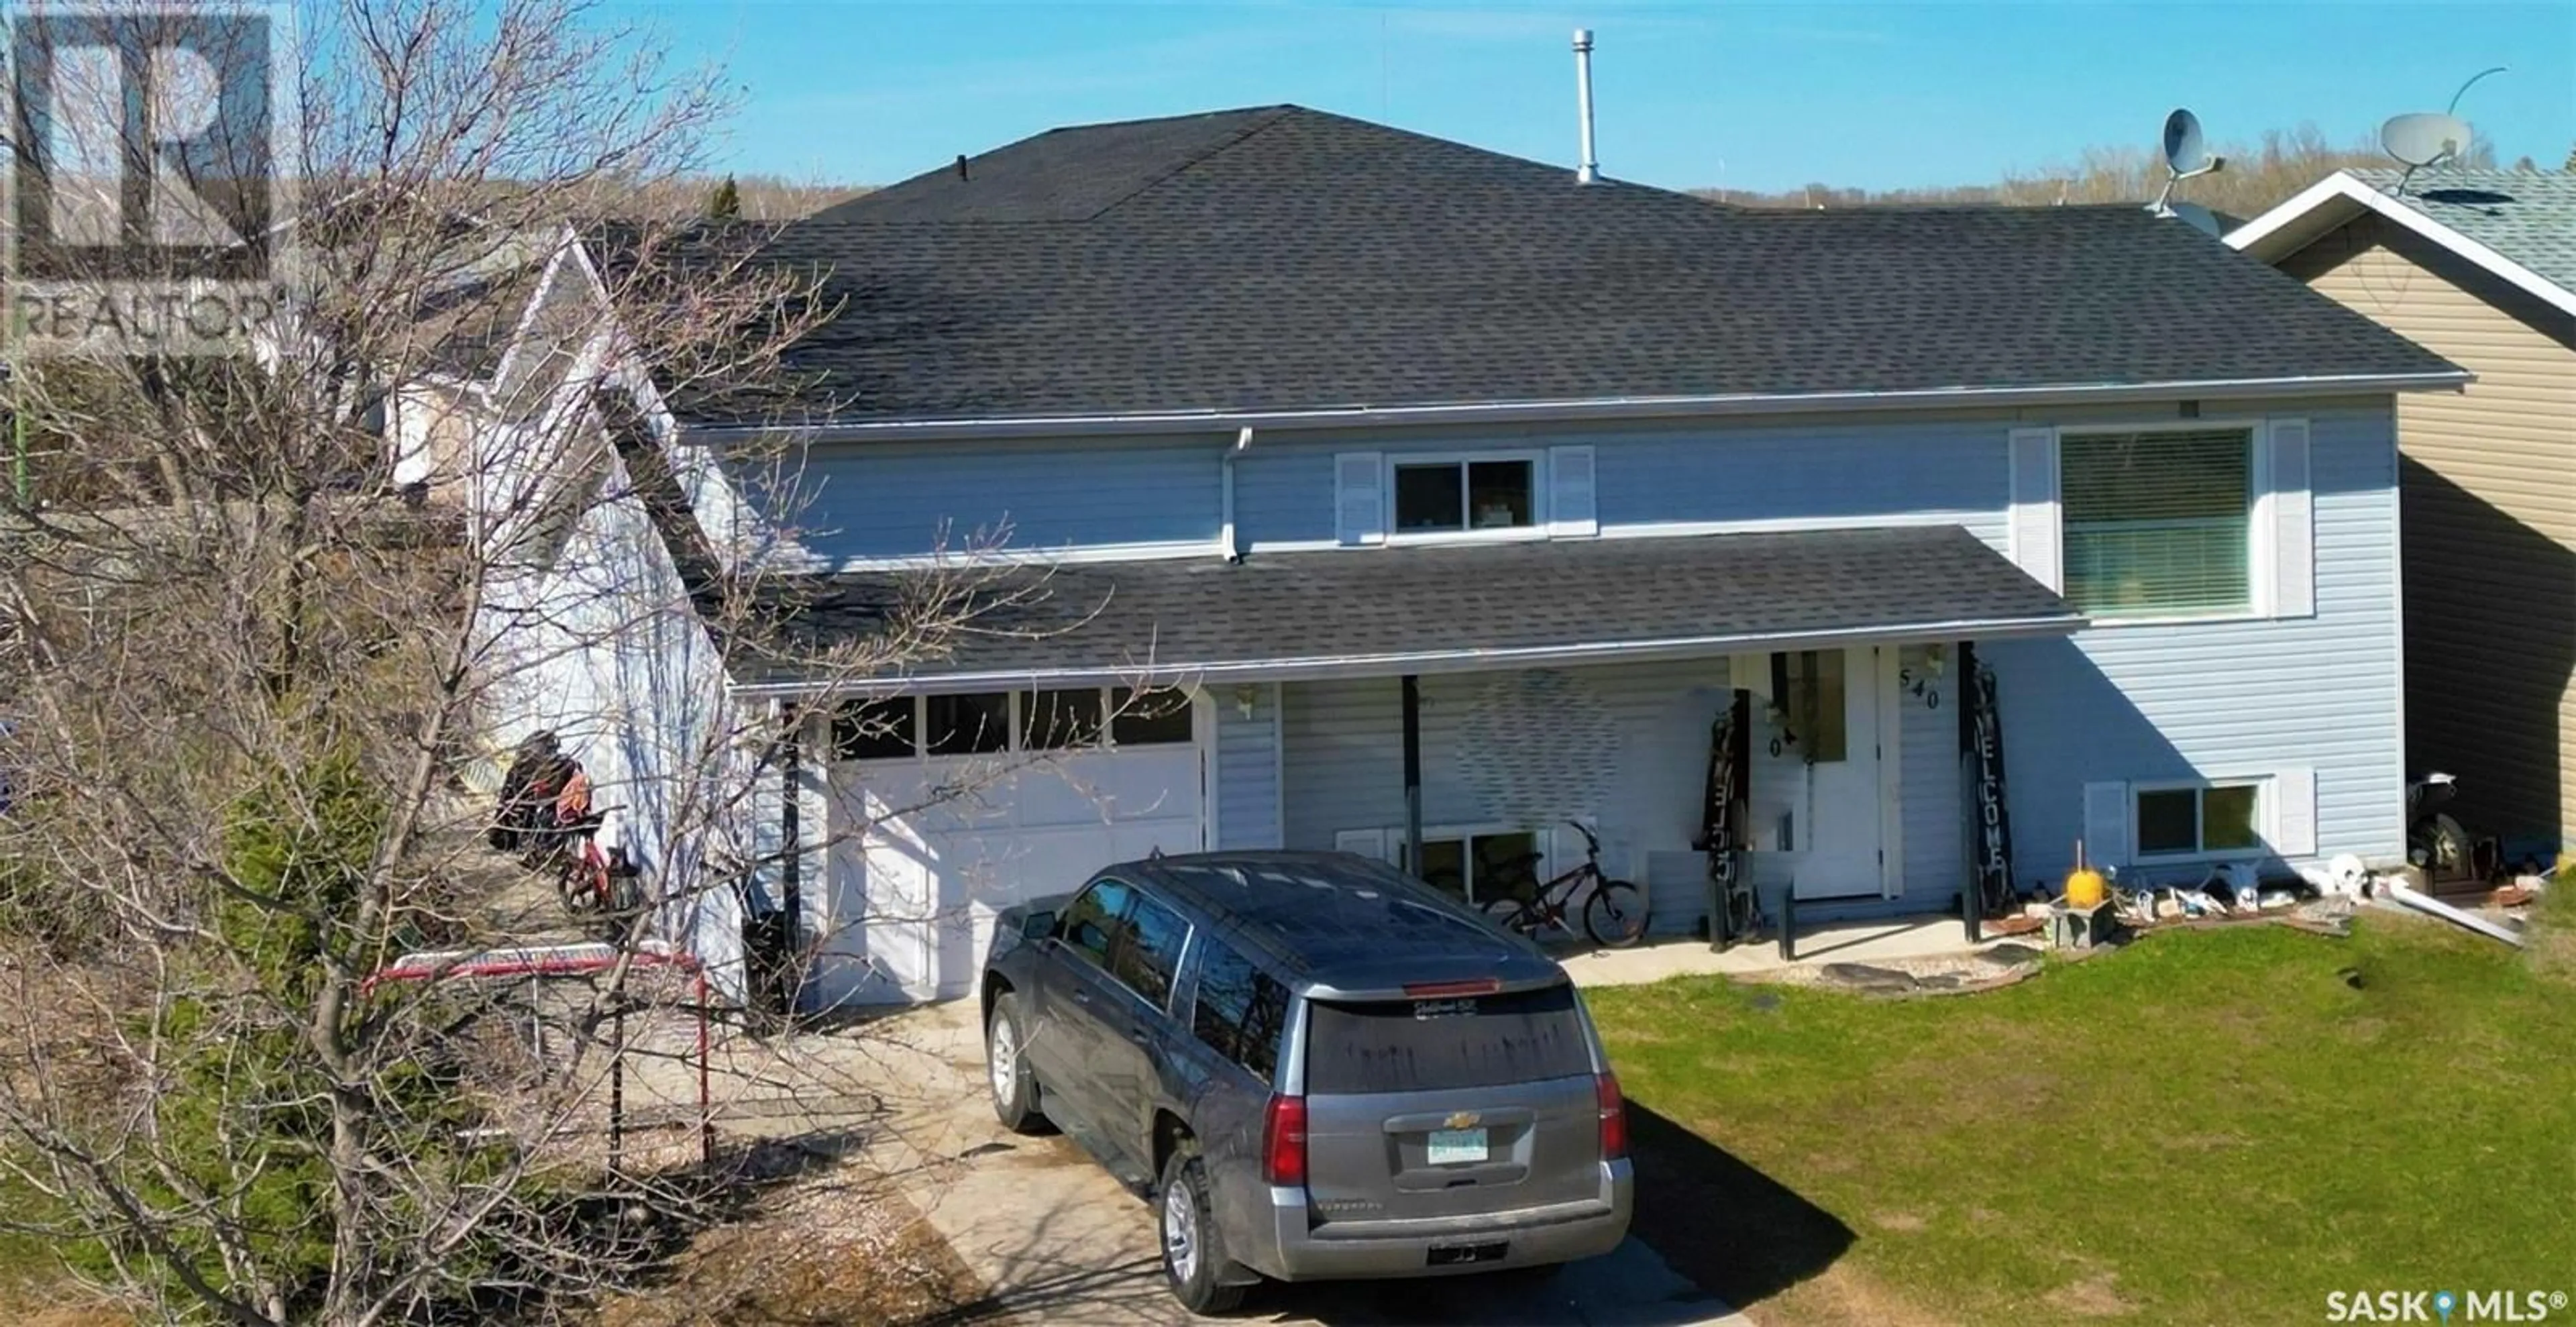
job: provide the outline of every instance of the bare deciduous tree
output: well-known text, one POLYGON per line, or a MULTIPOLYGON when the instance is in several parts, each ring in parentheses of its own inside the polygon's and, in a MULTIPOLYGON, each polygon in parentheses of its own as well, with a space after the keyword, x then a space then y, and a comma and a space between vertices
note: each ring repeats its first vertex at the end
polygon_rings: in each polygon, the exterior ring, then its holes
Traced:
POLYGON ((53 1239, 81 1273, 171 1319, 369 1324, 445 1310, 537 1315, 609 1285, 655 1252, 618 1214, 665 1211, 690 1196, 680 1174, 603 1170, 584 1133, 630 1046, 610 1030, 693 1012, 694 990, 641 970, 733 922, 744 880, 815 846, 765 838, 764 779, 796 721, 730 700, 726 677, 750 664, 811 680, 821 705, 949 649, 997 606, 1049 592, 1043 573, 993 566, 972 547, 869 606, 873 629, 831 642, 799 631, 801 599, 824 589, 787 556, 801 486, 793 447, 724 459, 749 509, 709 525, 645 400, 764 400, 781 385, 781 351, 830 314, 814 273, 753 261, 763 230, 637 207, 698 166, 697 145, 724 109, 711 75, 665 68, 650 41, 580 0, 345 0, 304 8, 297 258, 280 319, 235 354, 112 353, 19 364, 8 393, 37 450, 33 500, 0 507, 0 770, 0 977, 8 986, 0 1079, 0 1225, 53 1239), (492 752, 491 724, 552 705, 583 716, 646 867, 640 898, 595 920, 607 969, 543 999, 489 983, 369 981, 403 954, 465 952, 522 939, 491 903, 512 872, 481 845, 492 805, 466 776, 492 752), (558 1030, 535 1056, 501 1054, 502 1023, 534 1017, 558 1030))

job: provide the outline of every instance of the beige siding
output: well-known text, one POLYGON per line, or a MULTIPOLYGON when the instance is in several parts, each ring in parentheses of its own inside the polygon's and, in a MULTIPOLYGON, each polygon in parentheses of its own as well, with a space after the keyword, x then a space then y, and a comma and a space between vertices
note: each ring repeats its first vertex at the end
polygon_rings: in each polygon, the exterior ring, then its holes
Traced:
POLYGON ((2409 395, 2400 400, 2410 765, 2451 770, 2463 779, 2462 819, 2475 831, 2564 840, 2576 833, 2576 321, 2404 228, 2371 215, 2330 233, 2281 264, 2290 274, 2477 374, 2465 393, 2409 395))

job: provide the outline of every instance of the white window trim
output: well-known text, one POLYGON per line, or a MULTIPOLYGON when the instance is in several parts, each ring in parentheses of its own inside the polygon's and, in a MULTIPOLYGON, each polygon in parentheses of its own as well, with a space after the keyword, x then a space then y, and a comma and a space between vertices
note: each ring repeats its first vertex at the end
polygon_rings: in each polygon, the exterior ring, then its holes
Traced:
MULTIPOLYGON (((2128 810, 2132 865, 2143 867, 2262 860, 2272 855, 2272 844, 2278 840, 2278 802, 2275 776, 2267 775, 2221 776, 2192 780, 2139 781, 2128 784, 2128 810), (2143 817, 2139 813, 2139 798, 2148 794, 2190 791, 2195 793, 2222 788, 2253 788, 2256 795, 2255 822, 2256 843, 2246 848, 2214 850, 2198 847, 2190 851, 2149 853, 2137 846, 2143 817)), ((2205 834, 2196 802, 2195 838, 2205 834)))
POLYGON ((908 756, 841 758, 830 734, 831 715, 825 715, 824 747, 832 752, 829 764, 883 766, 919 764, 943 768, 1000 758, 1024 756, 1109 754, 1121 751, 1163 750, 1208 743, 1211 724, 1206 696, 1201 688, 1180 688, 1190 699, 1192 736, 1186 741, 1145 743, 1120 746, 1114 738, 1114 711, 1110 693, 1122 685, 1136 691, 1167 688, 1138 688, 1122 683, 1093 688, 1052 686, 977 689, 969 692, 916 693, 902 698, 913 705, 913 753, 908 756), (933 694, 991 694, 998 689, 1008 696, 1007 746, 999 750, 939 755, 928 753, 926 704, 933 694), (1091 745, 1035 748, 1023 746, 1022 696, 1038 690, 1051 691, 1097 690, 1101 696, 1104 727, 1100 741, 1091 745))
POLYGON ((2057 428, 2059 484, 2056 515, 2062 592, 2065 554, 2064 445, 2070 439, 2094 436, 2241 430, 2247 434, 2249 469, 2247 600, 2244 606, 2190 613, 2146 615, 2105 614, 2085 608, 2088 631, 2255 622, 2269 620, 2273 593, 2270 570, 2275 564, 2276 524, 2271 518, 2273 500, 2270 491, 2266 417, 2252 416, 2190 419, 2169 419, 2127 424, 2088 423, 2057 428))
MULTIPOLYGON (((1549 466, 1545 448, 1387 454, 1381 478, 1386 517, 1385 544, 1490 543, 1544 540, 1550 537, 1549 466), (1527 462, 1530 467, 1530 524, 1502 528, 1429 531, 1408 531, 1401 528, 1396 479, 1398 468, 1457 464, 1461 470, 1461 485, 1465 484, 1465 466, 1480 462, 1527 462)), ((1472 521, 1472 509, 1465 514, 1472 521)))

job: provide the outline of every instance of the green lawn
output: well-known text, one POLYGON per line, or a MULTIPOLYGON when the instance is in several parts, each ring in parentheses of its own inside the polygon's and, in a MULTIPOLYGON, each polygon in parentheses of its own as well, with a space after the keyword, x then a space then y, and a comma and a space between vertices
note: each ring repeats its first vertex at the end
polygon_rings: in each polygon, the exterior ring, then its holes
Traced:
POLYGON ((1984 995, 1896 1001, 1689 978, 1589 995, 1637 1119, 1641 1234, 1676 1264, 1766 1323, 2046 1322, 2108 1317, 2135 1323, 2321 1323, 2331 1289, 2576 1290, 2576 977, 2438 923, 2371 915, 2347 941, 2261 926, 2169 934, 1984 995))

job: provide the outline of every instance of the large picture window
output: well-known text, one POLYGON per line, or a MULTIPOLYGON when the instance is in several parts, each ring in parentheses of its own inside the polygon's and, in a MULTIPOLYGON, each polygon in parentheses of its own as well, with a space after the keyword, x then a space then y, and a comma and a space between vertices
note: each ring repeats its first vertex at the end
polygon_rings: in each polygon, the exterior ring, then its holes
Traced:
POLYGON ((2108 618, 2206 615, 2245 611, 2252 607, 2253 440, 2246 429, 2066 434, 2060 444, 2065 598, 2089 615, 2108 618))

